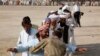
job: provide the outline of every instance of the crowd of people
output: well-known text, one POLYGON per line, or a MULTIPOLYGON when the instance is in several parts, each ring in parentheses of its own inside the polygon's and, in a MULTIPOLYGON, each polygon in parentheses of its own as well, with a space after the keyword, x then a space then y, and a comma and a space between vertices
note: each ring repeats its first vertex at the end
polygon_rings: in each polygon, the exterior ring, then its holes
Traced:
POLYGON ((78 52, 83 53, 88 50, 86 49, 88 48, 77 47, 76 42, 75 44, 74 33, 74 28, 77 27, 81 27, 80 20, 81 15, 85 14, 84 13, 80 11, 80 9, 78 5, 79 4, 75 4, 73 7, 73 10, 71 10, 69 6, 65 4, 61 4, 61 7, 56 11, 50 11, 47 16, 42 22, 40 27, 38 27, 38 29, 33 28, 32 25, 30 18, 27 16, 23 18, 22 23, 22 27, 25 28, 21 31, 17 44, 17 46, 13 48, 8 48, 7 52, 8 51, 10 51, 11 55, 11 56, 15 56, 17 52, 18 53, 20 53, 21 51, 22 55, 23 56, 60 56, 69 55, 69 56, 73 54, 74 53, 78 52))
MULTIPOLYGON (((0 0, 0 5, 39 5, 37 6, 44 5, 48 5, 55 4, 53 3, 57 0, 0 0)), ((58 3, 57 2, 57 4, 58 4, 58 3)))
POLYGON ((75 4, 76 1, 82 6, 82 5, 89 6, 100 6, 100 1, 98 0, 77 0, 79 1, 76 0, 77 1, 74 0, 73 1, 67 0, 0 0, 0 5, 40 5, 38 6, 44 5, 48 6, 49 4, 49 6, 54 5, 52 6, 57 5, 59 5, 60 2, 64 2, 70 4, 71 5, 75 4))

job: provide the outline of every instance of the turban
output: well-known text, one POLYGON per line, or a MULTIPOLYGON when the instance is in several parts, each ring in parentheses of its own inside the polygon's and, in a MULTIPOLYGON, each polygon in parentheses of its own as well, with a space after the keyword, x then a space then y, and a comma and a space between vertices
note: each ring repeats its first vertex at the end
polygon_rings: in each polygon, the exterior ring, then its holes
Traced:
POLYGON ((58 19, 60 17, 57 15, 53 14, 48 17, 48 19, 49 17, 51 21, 54 21, 58 19))
POLYGON ((51 23, 51 22, 50 18, 45 18, 42 22, 43 26, 45 23, 51 23))
POLYGON ((67 15, 59 15, 59 18, 67 18, 67 15))
POLYGON ((70 17, 71 15, 72 14, 63 12, 63 14, 59 15, 59 18, 66 18, 66 19, 70 17))
POLYGON ((50 18, 46 18, 45 21, 45 22, 49 22, 50 23, 51 22, 50 18))

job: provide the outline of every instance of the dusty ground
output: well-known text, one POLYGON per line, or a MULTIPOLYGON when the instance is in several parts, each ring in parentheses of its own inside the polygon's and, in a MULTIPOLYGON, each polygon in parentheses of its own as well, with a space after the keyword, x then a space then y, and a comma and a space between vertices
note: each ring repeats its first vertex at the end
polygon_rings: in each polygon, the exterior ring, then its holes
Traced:
MULTIPOLYGON (((55 7, 50 6, 52 7, 47 6, 49 7, 43 7, 43 6, 41 7, 37 6, 39 7, 29 6, 0 6, 0 56, 10 56, 8 52, 6 52, 6 49, 10 47, 14 47, 16 45, 17 39, 22 28, 21 25, 22 18, 25 16, 29 16, 31 19, 33 24, 35 24, 40 25, 40 24, 42 20, 43 19, 44 19, 48 12, 52 10, 56 10, 59 8, 55 6, 55 7)), ((98 56, 100 55, 99 51, 100 53, 100 7, 81 7, 81 12, 82 10, 85 14, 86 15, 82 16, 81 21, 82 27, 80 28, 76 28, 75 31, 75 38, 77 45, 78 45, 82 47, 87 47, 88 49, 88 51, 87 52, 83 54, 78 54, 73 56, 98 56)), ((19 56, 18 54, 17 56, 19 56)))

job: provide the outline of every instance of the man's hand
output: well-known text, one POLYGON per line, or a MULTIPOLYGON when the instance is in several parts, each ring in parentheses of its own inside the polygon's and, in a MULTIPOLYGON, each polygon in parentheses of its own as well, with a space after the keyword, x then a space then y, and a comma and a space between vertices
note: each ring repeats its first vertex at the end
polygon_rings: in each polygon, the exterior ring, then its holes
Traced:
POLYGON ((15 48, 8 48, 7 51, 9 51, 17 53, 19 51, 15 48))
POLYGON ((89 50, 87 48, 79 47, 78 48, 77 47, 75 51, 79 53, 83 53, 89 50))

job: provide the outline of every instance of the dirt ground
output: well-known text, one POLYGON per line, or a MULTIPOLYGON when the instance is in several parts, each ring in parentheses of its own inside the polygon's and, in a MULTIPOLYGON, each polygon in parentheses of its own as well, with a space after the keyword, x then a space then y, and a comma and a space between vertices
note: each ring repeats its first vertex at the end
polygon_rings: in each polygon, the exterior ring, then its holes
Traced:
MULTIPOLYGON (((25 16, 29 16, 31 19, 33 24, 40 25, 42 20, 43 19, 44 19, 49 11, 54 10, 56 10, 60 7, 54 6, 41 6, 43 7, 39 6, 0 6, 0 56, 11 56, 8 54, 10 53, 6 51, 7 49, 7 48, 11 47, 15 47, 16 45, 17 40, 19 35, 19 33, 21 30, 22 29, 21 24, 22 18, 25 16)), ((82 54, 76 54, 72 56, 99 56, 100 54, 100 7, 87 7, 83 6, 82 8, 81 6, 81 11, 85 13, 83 17, 82 15, 81 22, 82 26, 80 29, 79 27, 75 28, 75 38, 77 45, 83 47, 87 47, 88 49, 88 51, 82 54)), ((19 56, 20 56, 20 54, 16 55, 19 56)))

